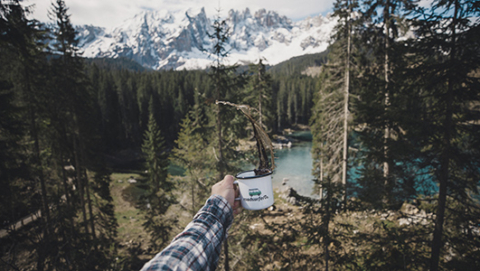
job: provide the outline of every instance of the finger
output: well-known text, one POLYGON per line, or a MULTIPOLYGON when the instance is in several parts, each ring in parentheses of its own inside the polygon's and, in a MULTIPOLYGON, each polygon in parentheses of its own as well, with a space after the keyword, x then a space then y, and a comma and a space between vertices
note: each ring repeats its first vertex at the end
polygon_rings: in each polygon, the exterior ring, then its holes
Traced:
POLYGON ((234 184, 235 198, 241 197, 240 196, 240 191, 238 185, 239 184, 234 184))
POLYGON ((234 178, 232 175, 226 175, 222 181, 226 186, 227 184, 227 187, 231 187, 233 186, 234 178))
POLYGON ((235 200, 233 208, 236 209, 241 208, 241 201, 239 200, 235 200))

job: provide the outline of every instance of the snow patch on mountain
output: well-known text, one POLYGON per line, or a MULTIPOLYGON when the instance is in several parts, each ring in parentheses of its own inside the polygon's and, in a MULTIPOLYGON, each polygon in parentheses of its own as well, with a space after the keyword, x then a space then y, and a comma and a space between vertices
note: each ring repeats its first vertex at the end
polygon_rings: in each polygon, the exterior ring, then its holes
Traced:
MULTIPOLYGON (((213 59, 210 55, 213 43, 208 34, 213 32, 212 23, 214 19, 209 19, 203 8, 172 12, 166 10, 152 11, 145 11, 124 22, 117 27, 110 29, 92 26, 77 26, 79 45, 83 52, 83 56, 91 58, 102 57, 112 58, 125 57, 134 60, 143 66, 157 70, 164 69, 203 69, 211 65, 213 59)), ((332 15, 311 17, 298 22, 292 22, 289 18, 280 15, 275 12, 262 9, 252 14, 248 8, 243 11, 230 10, 225 20, 229 29, 230 37, 226 48, 230 53, 225 65, 255 63, 261 58, 265 58, 267 63, 273 65, 297 56, 325 51, 337 20, 332 15)))

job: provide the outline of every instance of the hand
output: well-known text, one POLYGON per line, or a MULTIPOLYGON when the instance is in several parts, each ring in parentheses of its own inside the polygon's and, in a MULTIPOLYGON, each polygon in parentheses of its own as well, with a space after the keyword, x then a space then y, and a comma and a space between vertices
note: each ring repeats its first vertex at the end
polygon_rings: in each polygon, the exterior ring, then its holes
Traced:
POLYGON ((241 212, 242 209, 240 201, 234 199, 239 196, 239 191, 236 185, 233 184, 234 180, 234 177, 230 175, 226 175, 223 180, 219 182, 212 186, 212 195, 217 195, 221 196, 227 200, 232 208, 234 212, 234 216, 241 212))

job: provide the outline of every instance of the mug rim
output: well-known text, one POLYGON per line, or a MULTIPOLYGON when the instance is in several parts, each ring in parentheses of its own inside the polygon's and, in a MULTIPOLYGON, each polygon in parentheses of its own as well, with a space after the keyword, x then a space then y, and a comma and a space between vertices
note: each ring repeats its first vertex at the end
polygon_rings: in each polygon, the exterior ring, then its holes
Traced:
POLYGON ((238 173, 235 177, 235 178, 240 179, 252 179, 259 178, 271 175, 272 173, 273 175, 273 170, 271 170, 269 171, 271 172, 260 175, 248 176, 243 177, 239 177, 240 174, 241 176, 241 174, 254 171, 255 170, 247 170, 249 171, 245 171, 238 173))

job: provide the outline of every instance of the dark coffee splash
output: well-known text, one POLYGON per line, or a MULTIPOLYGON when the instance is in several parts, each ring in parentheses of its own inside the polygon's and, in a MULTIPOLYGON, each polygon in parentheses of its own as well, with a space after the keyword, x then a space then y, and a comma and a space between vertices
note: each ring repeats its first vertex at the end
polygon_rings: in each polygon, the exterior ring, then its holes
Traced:
POLYGON ((268 135, 265 131, 255 120, 250 113, 252 108, 247 105, 239 105, 228 102, 220 101, 216 101, 217 104, 222 104, 232 106, 242 111, 243 114, 247 117, 251 124, 252 124, 258 153, 259 162, 256 169, 254 171, 256 175, 262 175, 270 173, 275 168, 274 159, 273 145, 268 135), (271 160, 270 160, 268 158, 268 154, 270 154, 271 160), (270 165, 270 161, 271 161, 271 167, 270 165))

